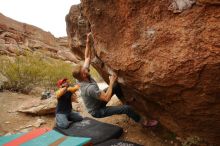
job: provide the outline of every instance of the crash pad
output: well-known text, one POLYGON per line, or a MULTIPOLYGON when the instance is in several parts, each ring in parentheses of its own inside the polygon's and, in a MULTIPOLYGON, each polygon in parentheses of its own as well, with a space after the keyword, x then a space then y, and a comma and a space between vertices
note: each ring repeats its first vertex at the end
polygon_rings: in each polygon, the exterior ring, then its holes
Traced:
POLYGON ((22 144, 20 145, 23 146, 47 146, 59 139, 63 137, 64 135, 54 130, 52 130, 48 132, 41 135, 42 136, 36 137, 36 138, 22 144))
POLYGON ((88 138, 76 137, 67 137, 63 142, 58 145, 61 146, 83 146, 85 144, 89 143, 91 139, 92 138, 88 138))
POLYGON ((6 143, 2 146, 17 146, 28 141, 37 137, 49 131, 51 129, 45 128, 37 128, 39 129, 35 129, 27 133, 12 140, 7 143, 6 143))
POLYGON ((98 121, 94 119, 86 117, 82 121, 73 123, 66 129, 60 128, 56 126, 54 129, 65 135, 70 136, 83 137, 87 137, 91 138, 91 142, 94 144, 97 144, 105 141, 111 139, 120 137, 123 132, 123 130, 121 127, 114 125, 101 122, 98 121))
POLYGON ((75 146, 82 146, 87 143, 90 142, 91 138, 74 137, 65 136, 62 134, 54 130, 52 130, 40 136, 25 143, 21 144, 21 146, 39 146, 53 146, 57 145, 62 146, 70 146, 68 145, 75 146))
POLYGON ((6 136, 1 136, 0 139, 0 145, 2 145, 11 141, 23 135, 25 133, 16 133, 18 134, 14 134, 6 136))

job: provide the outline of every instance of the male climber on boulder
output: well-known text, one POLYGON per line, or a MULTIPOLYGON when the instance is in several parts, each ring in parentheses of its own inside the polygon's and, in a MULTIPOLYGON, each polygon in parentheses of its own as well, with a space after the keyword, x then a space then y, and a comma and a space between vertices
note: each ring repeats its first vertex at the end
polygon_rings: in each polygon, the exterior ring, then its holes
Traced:
POLYGON ((112 74, 109 78, 109 87, 105 90, 104 91, 100 90, 95 80, 91 77, 89 73, 89 69, 91 58, 91 49, 90 45, 91 37, 91 33, 88 33, 87 36, 86 46, 85 53, 85 58, 83 66, 79 64, 74 67, 72 73, 73 77, 77 79, 79 83, 80 87, 81 95, 88 112, 94 117, 96 118, 100 118, 109 116, 117 114, 125 114, 131 118, 136 122, 142 123, 141 124, 145 127, 150 127, 155 126, 159 123, 158 122, 157 120, 145 120, 138 114, 133 110, 131 106, 127 105, 117 106, 106 106, 106 105, 114 94, 120 99, 124 98, 123 95, 122 91, 118 83, 117 82, 117 76, 112 74))

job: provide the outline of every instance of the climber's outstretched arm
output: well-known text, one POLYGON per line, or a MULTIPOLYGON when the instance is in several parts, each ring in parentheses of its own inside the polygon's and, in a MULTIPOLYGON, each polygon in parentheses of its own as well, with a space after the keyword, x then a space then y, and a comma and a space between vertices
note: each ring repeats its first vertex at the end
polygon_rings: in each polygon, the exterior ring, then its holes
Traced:
POLYGON ((85 59, 83 67, 85 68, 89 68, 91 60, 91 48, 90 44, 91 40, 90 41, 91 33, 91 32, 87 34, 86 46, 85 53, 85 59))

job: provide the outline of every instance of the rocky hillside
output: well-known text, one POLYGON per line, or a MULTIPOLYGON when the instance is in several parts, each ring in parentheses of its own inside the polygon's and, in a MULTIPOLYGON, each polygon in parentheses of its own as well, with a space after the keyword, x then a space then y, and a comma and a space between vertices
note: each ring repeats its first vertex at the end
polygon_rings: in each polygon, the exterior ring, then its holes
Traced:
POLYGON ((73 52, 82 58, 85 46, 85 41, 86 33, 91 30, 94 38, 93 63, 94 67, 99 71, 106 81, 108 81, 108 75, 114 72, 118 73, 120 83, 126 96, 125 102, 129 103, 138 111, 144 115, 150 116, 156 118, 166 127, 181 137, 190 137, 197 136, 210 143, 220 144, 220 85, 220 25, 219 21, 220 15, 219 0, 198 0, 197 2, 189 0, 119 0, 115 1, 91 0, 81 0, 81 5, 72 6, 69 13, 66 17, 68 37, 73 52))
POLYGON ((34 26, 16 21, 7 17, 0 13, 0 54, 3 55, 7 55, 12 56, 24 53, 25 49, 27 51, 39 51, 48 56, 50 56, 54 58, 61 59, 66 61, 77 62, 77 58, 71 53, 69 47, 68 48, 67 38, 63 37, 64 38, 55 38, 50 32, 46 32, 39 28, 34 26))

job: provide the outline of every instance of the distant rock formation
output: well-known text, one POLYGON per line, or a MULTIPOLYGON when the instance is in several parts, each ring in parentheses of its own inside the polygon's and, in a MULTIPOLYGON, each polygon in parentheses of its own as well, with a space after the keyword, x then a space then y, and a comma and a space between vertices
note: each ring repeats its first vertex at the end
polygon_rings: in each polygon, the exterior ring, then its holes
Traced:
POLYGON ((67 38, 65 37, 59 38, 55 38, 50 32, 46 32, 39 28, 34 26, 16 21, 7 17, 0 13, 0 54, 3 55, 3 54, 11 56, 18 55, 24 53, 24 51, 40 51, 48 56, 59 59, 66 60, 64 61, 78 62, 78 60, 71 52, 69 48, 67 38))
POLYGON ((172 1, 167 0, 163 1, 159 0, 146 1, 142 0, 120 0, 116 1, 90 0, 81 0, 81 5, 76 6, 72 6, 69 13, 66 17, 68 36, 68 40, 70 40, 72 51, 83 59, 83 55, 85 43, 85 34, 91 29, 94 38, 93 65, 108 83, 108 75, 114 72, 118 74, 120 83, 126 97, 125 102, 129 103, 140 113, 156 118, 166 127, 181 137, 197 136, 211 143, 220 145, 220 43, 220 25, 219 21, 220 15, 219 1, 203 0, 198 0, 204 5, 194 5, 178 14, 175 14, 167 9, 172 1))

